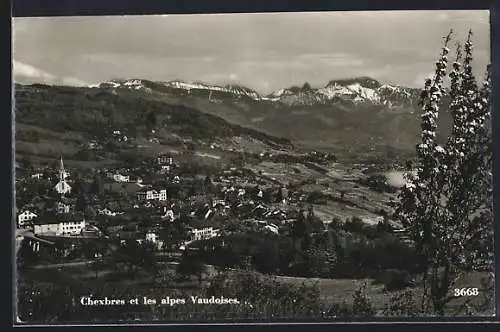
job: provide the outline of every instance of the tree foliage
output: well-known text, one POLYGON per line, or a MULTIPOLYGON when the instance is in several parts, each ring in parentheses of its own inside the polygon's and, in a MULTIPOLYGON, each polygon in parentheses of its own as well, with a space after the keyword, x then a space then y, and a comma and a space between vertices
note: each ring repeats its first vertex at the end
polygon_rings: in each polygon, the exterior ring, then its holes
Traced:
POLYGON ((458 44, 457 48, 456 59, 448 73, 448 45, 451 40, 452 32, 445 37, 445 42, 433 78, 426 80, 421 102, 423 112, 421 116, 421 142, 417 147, 417 166, 415 175, 407 174, 407 183, 401 193, 401 203, 397 210, 397 215, 408 230, 421 255, 421 262, 424 273, 424 310, 443 315, 446 304, 451 300, 450 290, 459 276, 466 271, 474 269, 480 258, 489 259, 492 254, 492 165, 491 132, 489 126, 490 108, 489 99, 490 93, 489 72, 482 86, 478 85, 472 71, 472 32, 470 32, 463 48, 458 44), (444 103, 443 95, 447 93, 443 82, 448 75, 451 83, 449 91, 449 110, 454 122, 447 141, 443 146, 436 143, 436 132, 440 111, 444 103))

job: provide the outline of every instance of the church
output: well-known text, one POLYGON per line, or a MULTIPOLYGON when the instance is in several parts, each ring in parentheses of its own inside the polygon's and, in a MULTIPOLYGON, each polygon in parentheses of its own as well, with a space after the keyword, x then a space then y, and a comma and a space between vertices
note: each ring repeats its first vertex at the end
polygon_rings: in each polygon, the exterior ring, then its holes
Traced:
POLYGON ((59 182, 56 184, 55 189, 59 194, 63 195, 71 192, 71 187, 66 180, 69 174, 65 171, 63 163, 62 157, 61 157, 59 173, 59 182))

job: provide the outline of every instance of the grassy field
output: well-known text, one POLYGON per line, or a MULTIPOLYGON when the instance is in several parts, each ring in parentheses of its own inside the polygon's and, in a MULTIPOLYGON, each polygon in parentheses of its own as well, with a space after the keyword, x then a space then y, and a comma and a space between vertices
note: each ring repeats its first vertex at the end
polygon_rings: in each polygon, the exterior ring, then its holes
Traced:
MULTIPOLYGON (((419 286, 398 291, 386 291, 383 285, 379 284, 375 284, 373 279, 361 279, 357 280, 347 279, 331 279, 309 278, 285 277, 277 277, 280 281, 297 285, 304 283, 309 284, 315 284, 319 287, 321 300, 327 303, 340 303, 344 302, 351 304, 356 290, 366 284, 366 294, 380 314, 391 302, 391 298, 396 295, 404 293, 405 291, 410 290, 416 294, 416 299, 421 299, 422 288, 419 286)), ((476 297, 457 297, 450 302, 446 314, 452 316, 458 316, 463 315, 463 305, 469 300, 472 308, 477 308, 482 305, 484 298, 484 293, 481 288, 481 278, 487 277, 487 273, 479 272, 475 272, 462 276, 457 282, 455 288, 479 288, 480 294, 476 297)), ((481 316, 492 316, 494 312, 493 307, 486 310, 476 311, 475 314, 481 316)))
MULTIPOLYGON (((195 275, 185 280, 176 280, 171 278, 175 275, 175 265, 163 264, 156 277, 141 271, 133 278, 115 269, 106 268, 98 272, 97 279, 95 272, 89 266, 67 267, 59 269, 29 270, 22 272, 22 277, 27 279, 64 285, 78 284, 93 287, 99 287, 105 285, 106 288, 123 289, 134 289, 135 293, 152 297, 164 297, 174 294, 177 290, 181 290, 190 295, 198 295, 202 293, 202 289, 208 286, 212 277, 216 273, 214 267, 208 266, 201 282, 195 275)), ((373 279, 335 279, 305 278, 278 276, 277 281, 299 286, 304 283, 310 285, 316 284, 319 289, 320 299, 325 304, 343 303, 352 304, 354 293, 366 284, 366 294, 376 309, 378 315, 382 315, 384 310, 391 302, 391 298, 408 290, 412 291, 418 300, 422 291, 420 286, 398 291, 386 291, 383 285, 375 283, 373 279)), ((484 300, 484 295, 481 288, 481 279, 487 277, 487 273, 475 272, 463 276, 458 281, 455 287, 479 288, 480 294, 476 297, 458 297, 452 300, 448 307, 446 314, 450 316, 459 316, 464 315, 463 306, 468 299, 476 316, 491 316, 495 308, 480 308, 484 300)))
MULTIPOLYGON (((116 165, 119 161, 112 159, 105 159, 97 161, 82 161, 64 157, 63 154, 64 162, 65 166, 72 168, 85 169, 97 169, 108 166, 116 165)), ((26 155, 22 152, 16 151, 16 161, 24 160, 28 160, 34 164, 47 165, 51 165, 54 167, 58 167, 60 160, 61 155, 57 156, 51 157, 32 155, 26 155)))
POLYGON ((292 183, 304 183, 299 186, 300 190, 306 193, 310 193, 315 191, 319 191, 330 197, 325 204, 314 204, 315 215, 326 223, 330 222, 335 216, 344 220, 356 216, 368 223, 375 224, 381 219, 380 212, 382 210, 389 212, 392 210, 388 203, 395 198, 395 194, 389 193, 378 192, 356 182, 364 176, 360 170, 340 164, 333 163, 326 168, 327 172, 323 173, 299 163, 289 164, 264 161, 256 165, 250 165, 246 167, 252 171, 265 177, 274 179, 278 182, 284 185, 292 183), (345 194, 341 200, 341 192, 345 194))

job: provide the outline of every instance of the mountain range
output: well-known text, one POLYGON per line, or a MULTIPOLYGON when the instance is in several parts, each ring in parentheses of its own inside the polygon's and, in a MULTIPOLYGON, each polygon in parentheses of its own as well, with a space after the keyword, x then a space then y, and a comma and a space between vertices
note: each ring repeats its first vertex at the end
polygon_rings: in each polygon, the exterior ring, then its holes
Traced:
POLYGON ((293 86, 281 89, 266 95, 262 95, 252 89, 240 85, 232 84, 221 86, 199 82, 187 82, 178 80, 157 82, 140 79, 118 80, 112 80, 89 86, 95 88, 118 89, 130 89, 152 93, 152 92, 177 93, 181 95, 205 96, 213 101, 226 98, 246 99, 259 102, 272 102, 284 106, 308 106, 322 104, 342 103, 355 106, 364 103, 387 106, 389 108, 397 108, 414 107, 421 90, 395 85, 383 84, 369 77, 358 77, 358 78, 330 81, 322 88, 312 88, 307 82, 300 86, 293 86))
MULTIPOLYGON (((383 83, 369 77, 356 77, 348 79, 330 80, 325 86, 314 88, 307 83, 280 89, 269 94, 263 95, 252 89, 239 85, 215 85, 202 82, 170 81, 153 81, 141 79, 115 80, 100 83, 91 87, 101 89, 117 94, 131 94, 195 108, 203 112, 218 116, 232 123, 251 128, 279 137, 283 137, 308 148, 332 150, 346 149, 355 153, 371 153, 378 150, 414 151, 420 132, 419 101, 421 90, 402 86, 383 83)), ((442 122, 446 124, 448 120, 445 113, 442 122)))
MULTIPOLYGON (((16 85, 16 123, 28 125, 30 130, 57 131, 61 128, 72 128, 73 132, 92 132, 96 127, 96 121, 101 124, 109 123, 118 128, 124 124, 132 130, 137 126, 146 124, 143 119, 147 114, 154 113, 159 120, 157 128, 167 135, 175 135, 189 139, 241 136, 248 137, 243 143, 257 140, 267 146, 272 142, 291 142, 295 148, 322 150, 355 159, 362 155, 389 158, 413 155, 420 136, 420 114, 418 105, 420 90, 401 86, 381 83, 369 77, 359 77, 345 80, 332 80, 322 87, 314 88, 307 83, 300 86, 287 87, 266 95, 262 95, 250 88, 234 84, 222 86, 200 82, 189 82, 178 80, 161 82, 142 79, 115 79, 87 87, 58 87, 42 85, 16 85), (82 121, 71 121, 74 114, 82 121)), ((438 140, 443 140, 450 125, 450 116, 444 111, 438 123, 438 140)))

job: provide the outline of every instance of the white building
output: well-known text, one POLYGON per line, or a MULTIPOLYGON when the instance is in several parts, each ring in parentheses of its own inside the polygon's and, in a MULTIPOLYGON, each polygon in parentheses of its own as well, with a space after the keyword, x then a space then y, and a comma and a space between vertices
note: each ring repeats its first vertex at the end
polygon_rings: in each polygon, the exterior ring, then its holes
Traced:
POLYGON ((278 227, 272 224, 271 224, 264 226, 264 230, 265 229, 273 233, 278 234, 279 234, 279 232, 278 227))
POLYGON ((117 182, 130 182, 130 176, 126 176, 118 173, 113 175, 113 180, 117 182))
POLYGON ((62 214, 69 213, 71 212, 72 206, 69 204, 62 202, 57 202, 56 206, 56 210, 58 214, 62 214))
POLYGON ((109 210, 111 209, 105 208, 103 209, 99 209, 98 212, 101 215, 112 216, 116 216, 124 213, 122 212, 116 212, 109 210))
POLYGON ((81 234, 82 230, 85 228, 86 224, 85 220, 77 220, 73 221, 53 222, 42 223, 34 225, 34 234, 43 235, 53 235, 60 236, 77 235, 81 234))
POLYGON ((208 228, 198 229, 192 229, 191 232, 191 240, 194 241, 200 240, 204 240, 216 237, 219 235, 219 230, 212 227, 206 227, 208 228))
POLYGON ((161 155, 157 157, 157 161, 159 165, 160 164, 173 165, 173 158, 169 156, 165 155, 161 155))
POLYGON ((157 235, 155 233, 151 232, 147 232, 145 235, 145 241, 149 242, 156 243, 157 239, 157 235))
POLYGON ((38 179, 38 180, 42 178, 43 178, 43 174, 41 173, 38 173, 31 175, 31 178, 34 179, 38 179))
POLYGON ((163 214, 162 218, 167 219, 171 221, 173 221, 175 220, 174 213, 172 209, 168 209, 167 211, 167 207, 164 207, 164 216, 163 214))
POLYGON ((141 201, 141 199, 150 200, 166 201, 167 199, 167 192, 166 188, 161 190, 148 190, 144 192, 138 192, 138 197, 141 201))
POLYGON ((36 218, 37 218, 37 214, 27 210, 24 211, 18 215, 18 224, 20 227, 24 226, 27 221, 30 221, 36 218))

